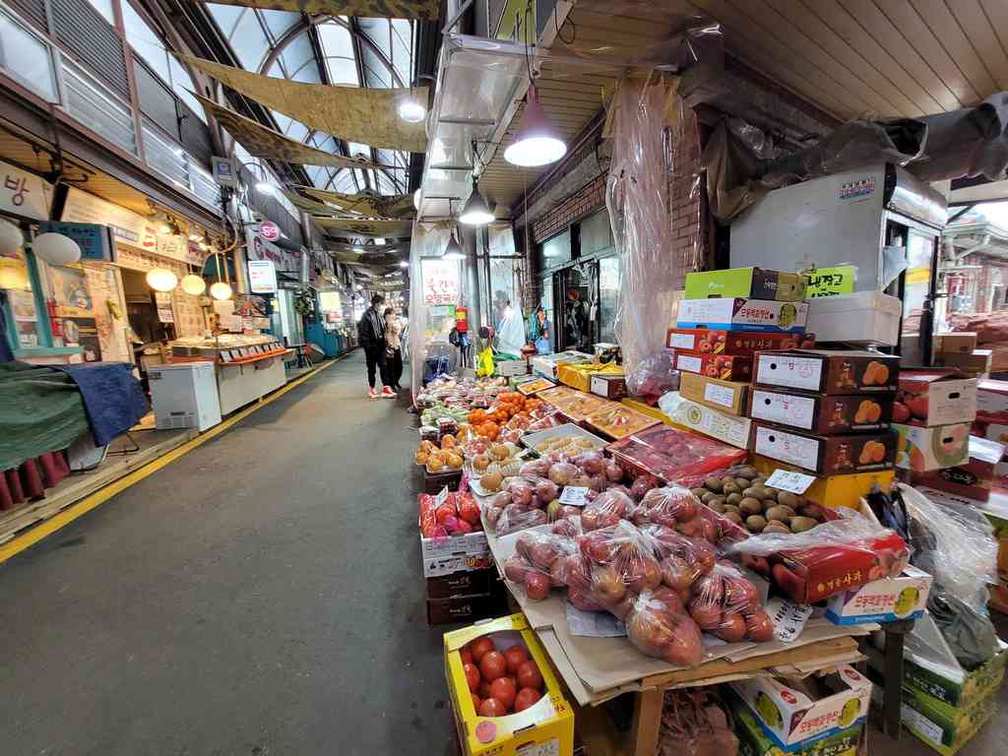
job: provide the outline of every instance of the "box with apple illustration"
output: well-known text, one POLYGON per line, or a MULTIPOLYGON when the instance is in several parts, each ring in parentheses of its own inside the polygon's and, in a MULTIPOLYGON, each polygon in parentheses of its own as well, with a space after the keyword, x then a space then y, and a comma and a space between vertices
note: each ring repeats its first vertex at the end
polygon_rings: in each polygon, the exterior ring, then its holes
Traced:
POLYGON ((790 751, 799 750, 818 740, 829 737, 867 718, 873 684, 850 665, 840 665, 835 672, 792 681, 771 677, 761 677, 730 683, 730 687, 744 702, 757 719, 763 729, 781 750, 790 751))
POLYGON ((916 619, 924 614, 932 581, 931 576, 915 567, 907 566, 898 577, 877 580, 833 596, 827 602, 826 617, 838 625, 891 622, 899 620, 916 619))
POLYGON ((925 370, 903 369, 899 375, 899 386, 893 409, 893 421, 910 425, 929 426, 947 425, 973 421, 977 413, 977 379, 964 378, 955 371, 929 369, 925 370))
POLYGON ((908 469, 914 472, 923 472, 961 465, 969 460, 969 439, 971 424, 967 423, 928 427, 895 423, 891 426, 897 433, 897 445, 895 463, 898 468, 908 469))
POLYGON ((751 355, 756 351, 798 348, 812 348, 815 344, 815 335, 810 333, 802 334, 749 331, 735 331, 720 329, 692 328, 682 328, 674 327, 667 330, 666 343, 667 348, 705 354, 730 354, 751 355))

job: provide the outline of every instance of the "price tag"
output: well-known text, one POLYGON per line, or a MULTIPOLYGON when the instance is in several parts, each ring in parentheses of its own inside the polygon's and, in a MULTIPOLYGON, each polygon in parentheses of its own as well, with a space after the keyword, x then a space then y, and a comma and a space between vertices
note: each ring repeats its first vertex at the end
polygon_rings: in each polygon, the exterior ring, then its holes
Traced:
POLYGON ((590 489, 587 487, 574 487, 568 486, 564 488, 559 497, 559 502, 563 505, 568 505, 582 507, 587 503, 587 494, 590 489))
POLYGON ((439 507, 445 503, 447 499, 449 491, 446 485, 441 491, 435 498, 435 508, 439 507))
POLYGON ((798 472, 777 469, 765 480, 765 486, 775 488, 793 493, 797 495, 802 495, 815 482, 816 478, 812 476, 798 472))
POLYGON ((804 274, 807 282, 807 299, 853 293, 857 270, 856 266, 837 266, 835 267, 817 268, 804 274))
POLYGON ((774 630, 774 637, 784 643, 791 643, 800 635, 813 610, 812 605, 802 604, 797 604, 789 600, 778 598, 773 598, 767 604, 766 609, 770 617, 774 630))

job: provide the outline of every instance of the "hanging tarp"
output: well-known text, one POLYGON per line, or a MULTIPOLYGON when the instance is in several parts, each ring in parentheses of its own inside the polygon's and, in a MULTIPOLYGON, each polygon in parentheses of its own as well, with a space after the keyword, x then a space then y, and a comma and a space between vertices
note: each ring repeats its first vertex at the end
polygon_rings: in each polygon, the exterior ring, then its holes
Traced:
POLYGON ((348 194, 306 186, 296 185, 291 188, 322 203, 329 215, 335 209, 345 212, 356 213, 369 217, 380 217, 400 219, 411 218, 416 214, 412 194, 380 196, 368 193, 348 194))
POLYGON ((299 208, 313 214, 333 215, 333 208, 325 204, 312 199, 306 198, 300 194, 284 189, 283 192, 290 202, 299 208))
POLYGON ((426 138, 424 122, 410 123, 399 118, 397 107, 404 98, 411 98, 426 104, 428 96, 426 86, 409 89, 379 89, 306 83, 262 75, 200 58, 179 55, 186 62, 217 79, 223 84, 271 109, 287 115, 309 127, 349 141, 386 149, 425 152, 426 138))
POLYGON ((356 251, 364 248, 365 254, 370 253, 376 254, 379 253, 389 254, 400 253, 409 249, 410 241, 404 241, 400 243, 377 246, 365 244, 356 244, 327 240, 326 243, 326 251, 334 256, 349 256, 349 259, 357 259, 361 255, 356 251))
POLYGON ((401 18, 425 20, 437 20, 439 16, 439 0, 212 0, 217 3, 262 9, 337 16, 342 15, 369 18, 401 18))
POLYGON ((309 165, 331 166, 345 168, 375 169, 383 167, 362 159, 336 155, 304 144, 265 127, 253 120, 245 117, 198 95, 195 95, 211 115, 254 157, 282 160, 293 163, 309 165))
POLYGON ((364 219, 326 218, 317 216, 312 218, 320 228, 327 233, 342 236, 354 236, 354 235, 391 238, 410 236, 413 221, 407 220, 396 220, 386 219, 376 220, 364 219))

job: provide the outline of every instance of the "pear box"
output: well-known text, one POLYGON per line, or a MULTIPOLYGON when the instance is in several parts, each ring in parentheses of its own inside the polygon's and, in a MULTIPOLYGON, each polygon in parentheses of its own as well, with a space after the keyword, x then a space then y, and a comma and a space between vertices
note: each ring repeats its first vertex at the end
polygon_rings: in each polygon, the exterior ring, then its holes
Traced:
POLYGON ((893 421, 899 423, 922 426, 948 425, 967 422, 972 423, 977 413, 977 379, 965 378, 953 370, 929 369, 902 369, 899 374, 897 395, 893 407, 893 421))
POLYGON ((927 427, 895 423, 890 427, 897 432, 897 439, 895 464, 897 468, 907 469, 919 473, 962 465, 969 461, 969 442, 971 423, 927 427))
MULTIPOLYGON (((748 708, 733 694, 728 701, 734 722, 734 731, 739 740, 738 756, 780 756, 782 751, 767 734, 748 708)), ((793 756, 857 756, 857 748, 863 732, 863 725, 858 723, 827 737, 817 740, 807 748, 785 749, 783 752, 793 756)))
POLYGON ((788 679, 765 676, 730 683, 731 688, 744 702, 760 723, 761 727, 780 749, 787 751, 801 750, 814 742, 834 735, 866 719, 870 703, 872 683, 849 665, 841 665, 831 674, 810 676, 803 679, 788 679))
POLYGON ((838 625, 892 622, 920 618, 925 611, 932 580, 930 575, 912 566, 907 566, 898 577, 877 580, 833 596, 827 602, 826 617, 838 625))

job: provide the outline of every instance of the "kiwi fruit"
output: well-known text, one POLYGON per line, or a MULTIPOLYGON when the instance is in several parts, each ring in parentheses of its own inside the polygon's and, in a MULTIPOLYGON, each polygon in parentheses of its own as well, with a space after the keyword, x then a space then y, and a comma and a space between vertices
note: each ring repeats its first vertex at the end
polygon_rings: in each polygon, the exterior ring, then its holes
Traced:
POLYGON ((717 498, 707 503, 706 507, 707 506, 714 511, 723 514, 725 510, 724 500, 720 498, 717 498))
POLYGON ((700 498, 706 493, 708 489, 701 487, 691 489, 691 492, 695 497, 700 498))
POLYGON ((746 497, 741 500, 739 507, 740 511, 748 515, 760 514, 763 510, 763 506, 759 499, 752 497, 746 497))
POLYGON ((750 484, 757 487, 765 487, 766 477, 760 475, 753 478, 750 484))
POLYGON ((779 491, 777 498, 778 503, 789 507, 793 509, 797 509, 799 505, 799 499, 795 494, 785 491, 779 491))
POLYGON ((709 490, 716 493, 721 493, 723 485, 721 479, 713 476, 708 476, 704 482, 704 486, 709 490))
POLYGON ((767 520, 762 515, 756 514, 752 514, 746 518, 745 525, 747 529, 753 532, 762 532, 767 525, 767 520))
POLYGON ((723 483, 722 491, 726 494, 735 493, 741 493, 741 490, 737 484, 732 480, 723 483))
POLYGON ((775 521, 782 521, 786 522, 795 516, 795 511, 790 507, 779 503, 778 505, 771 507, 766 510, 766 516, 768 520, 775 521))
POLYGON ((777 502, 777 493, 774 489, 766 488, 765 487, 760 489, 760 494, 759 498, 765 502, 777 502))
POLYGON ((740 511, 739 506, 727 503, 724 506, 725 513, 732 512, 739 513, 740 511))
POLYGON ((726 497, 726 503, 733 505, 738 506, 742 500, 743 496, 740 492, 734 491, 735 492, 728 493, 726 497))
POLYGON ((732 511, 726 511, 724 514, 725 517, 735 523, 735 524, 742 525, 742 519, 737 509, 732 511))
POLYGON ((778 520, 769 520, 762 532, 763 534, 771 533, 790 534, 792 532, 786 523, 778 520))
POLYGON ((791 530, 796 533, 804 532, 818 525, 818 521, 810 517, 799 516, 791 517, 790 524, 791 530))
POLYGON ((739 487, 743 491, 751 485, 750 480, 746 478, 742 477, 736 477, 735 482, 739 487))
POLYGON ((758 494, 760 490, 758 487, 753 486, 749 486, 742 491, 743 497, 760 498, 758 494))

